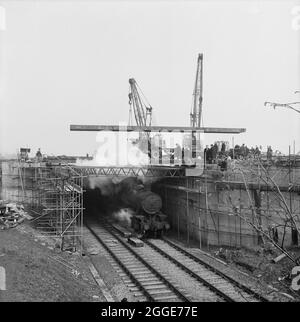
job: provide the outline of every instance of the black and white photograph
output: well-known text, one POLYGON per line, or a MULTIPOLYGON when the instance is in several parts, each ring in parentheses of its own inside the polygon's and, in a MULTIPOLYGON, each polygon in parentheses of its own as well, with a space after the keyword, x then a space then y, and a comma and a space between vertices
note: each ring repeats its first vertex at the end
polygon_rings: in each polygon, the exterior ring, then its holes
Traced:
POLYGON ((154 0, 150 1, 124 0, 0 0, 0 302, 89 302, 91 306, 90 315, 98 319, 189 318, 200 319, 203 302, 300 302, 300 0, 154 0))

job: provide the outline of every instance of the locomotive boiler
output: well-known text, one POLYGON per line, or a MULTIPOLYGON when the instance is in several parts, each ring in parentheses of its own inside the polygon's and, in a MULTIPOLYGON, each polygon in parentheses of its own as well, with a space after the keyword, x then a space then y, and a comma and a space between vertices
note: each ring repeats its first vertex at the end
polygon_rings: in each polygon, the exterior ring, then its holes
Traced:
POLYGON ((146 188, 138 178, 125 178, 119 185, 119 191, 120 201, 123 207, 131 208, 134 212, 131 218, 131 227, 138 233, 146 237, 159 237, 170 228, 170 226, 167 220, 167 216, 161 212, 162 204, 161 197, 157 194, 146 188))

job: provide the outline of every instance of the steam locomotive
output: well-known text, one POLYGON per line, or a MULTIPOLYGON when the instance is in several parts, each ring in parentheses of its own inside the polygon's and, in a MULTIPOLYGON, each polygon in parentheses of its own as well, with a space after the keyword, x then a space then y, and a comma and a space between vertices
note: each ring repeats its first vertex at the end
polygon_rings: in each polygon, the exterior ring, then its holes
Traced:
POLYGON ((167 215, 161 212, 162 204, 161 197, 157 194, 145 188, 145 187, 139 179, 130 177, 123 180, 119 185, 119 194, 121 203, 125 207, 131 208, 134 212, 134 213, 131 219, 131 227, 138 233, 146 237, 160 237, 165 232, 171 228, 167 220, 167 215))

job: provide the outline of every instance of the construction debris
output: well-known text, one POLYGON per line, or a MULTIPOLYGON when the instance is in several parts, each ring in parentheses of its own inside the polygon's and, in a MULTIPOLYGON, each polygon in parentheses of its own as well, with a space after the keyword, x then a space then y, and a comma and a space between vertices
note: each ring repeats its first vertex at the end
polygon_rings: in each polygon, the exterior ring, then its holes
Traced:
POLYGON ((287 256, 285 255, 287 254, 283 253, 281 254, 272 260, 274 262, 272 263, 277 263, 278 262, 287 256))
POLYGON ((26 219, 32 219, 32 217, 27 214, 24 210, 24 206, 19 204, 11 203, 5 203, 4 201, 0 201, 0 230, 2 230, 15 227, 21 223, 26 219))

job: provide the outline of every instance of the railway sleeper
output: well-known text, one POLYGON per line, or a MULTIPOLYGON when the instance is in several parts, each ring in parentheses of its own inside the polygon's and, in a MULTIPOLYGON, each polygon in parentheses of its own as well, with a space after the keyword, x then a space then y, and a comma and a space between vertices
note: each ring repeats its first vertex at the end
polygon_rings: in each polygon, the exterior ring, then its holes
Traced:
POLYGON ((141 263, 133 259, 125 259, 121 261, 123 262, 122 263, 127 266, 141 266, 141 263))
POLYGON ((135 275, 133 276, 139 275, 137 276, 143 275, 141 276, 146 276, 148 273, 148 275, 152 273, 144 269, 142 270, 141 268, 140 270, 134 269, 130 269, 129 267, 129 271, 135 275))
POLYGON ((124 262, 129 263, 127 264, 136 263, 140 263, 137 259, 136 257, 129 253, 127 256, 122 256, 124 262))
POLYGON ((116 257, 123 262, 127 261, 128 263, 136 261, 134 257, 128 256, 126 253, 125 255, 114 252, 113 252, 116 257))
MULTIPOLYGON (((136 271, 132 270, 134 272, 134 276, 142 276, 142 277, 146 275, 150 276, 148 277, 153 276, 154 276, 156 275, 151 272, 151 271, 144 269, 144 271, 140 272, 142 271, 136 271)), ((129 269, 130 270, 131 272, 131 269, 129 269)))
POLYGON ((161 283, 159 284, 163 284, 159 279, 155 277, 150 277, 152 278, 143 278, 139 279, 139 282, 143 283, 143 285, 148 285, 157 284, 161 283))
POLYGON ((164 290, 153 290, 148 292, 152 295, 159 294, 168 294, 168 293, 172 294, 174 293, 170 290, 166 289, 164 290))
POLYGON ((161 301, 165 301, 170 300, 178 299, 178 296, 174 295, 169 295, 171 296, 161 296, 155 297, 155 300, 161 301))
POLYGON ((143 265, 126 265, 127 268, 134 271, 139 271, 141 270, 149 272, 151 271, 146 267, 143 265))
MULTIPOLYGON (((136 280, 138 280, 138 282, 143 283, 144 283, 144 280, 145 282, 147 278, 147 281, 150 277, 151 279, 151 276, 143 275, 138 275, 140 276, 135 276, 136 280)), ((159 281, 157 278, 155 281, 159 281)))
POLYGON ((159 284, 147 285, 143 284, 143 286, 146 290, 150 290, 161 289, 165 288, 165 286, 166 285, 162 284, 157 285, 159 284))
POLYGON ((144 287, 145 286, 148 287, 146 286, 159 285, 165 285, 163 286, 167 285, 162 281, 160 279, 156 278, 156 279, 149 280, 149 279, 142 281, 144 287))
POLYGON ((128 256, 132 256, 130 252, 126 249, 118 249, 120 250, 115 249, 113 250, 114 254, 119 255, 127 254, 128 256))
POLYGON ((128 269, 137 270, 141 270, 141 269, 149 271, 144 265, 139 265, 137 264, 133 265, 135 264, 129 265, 125 264, 128 269))

